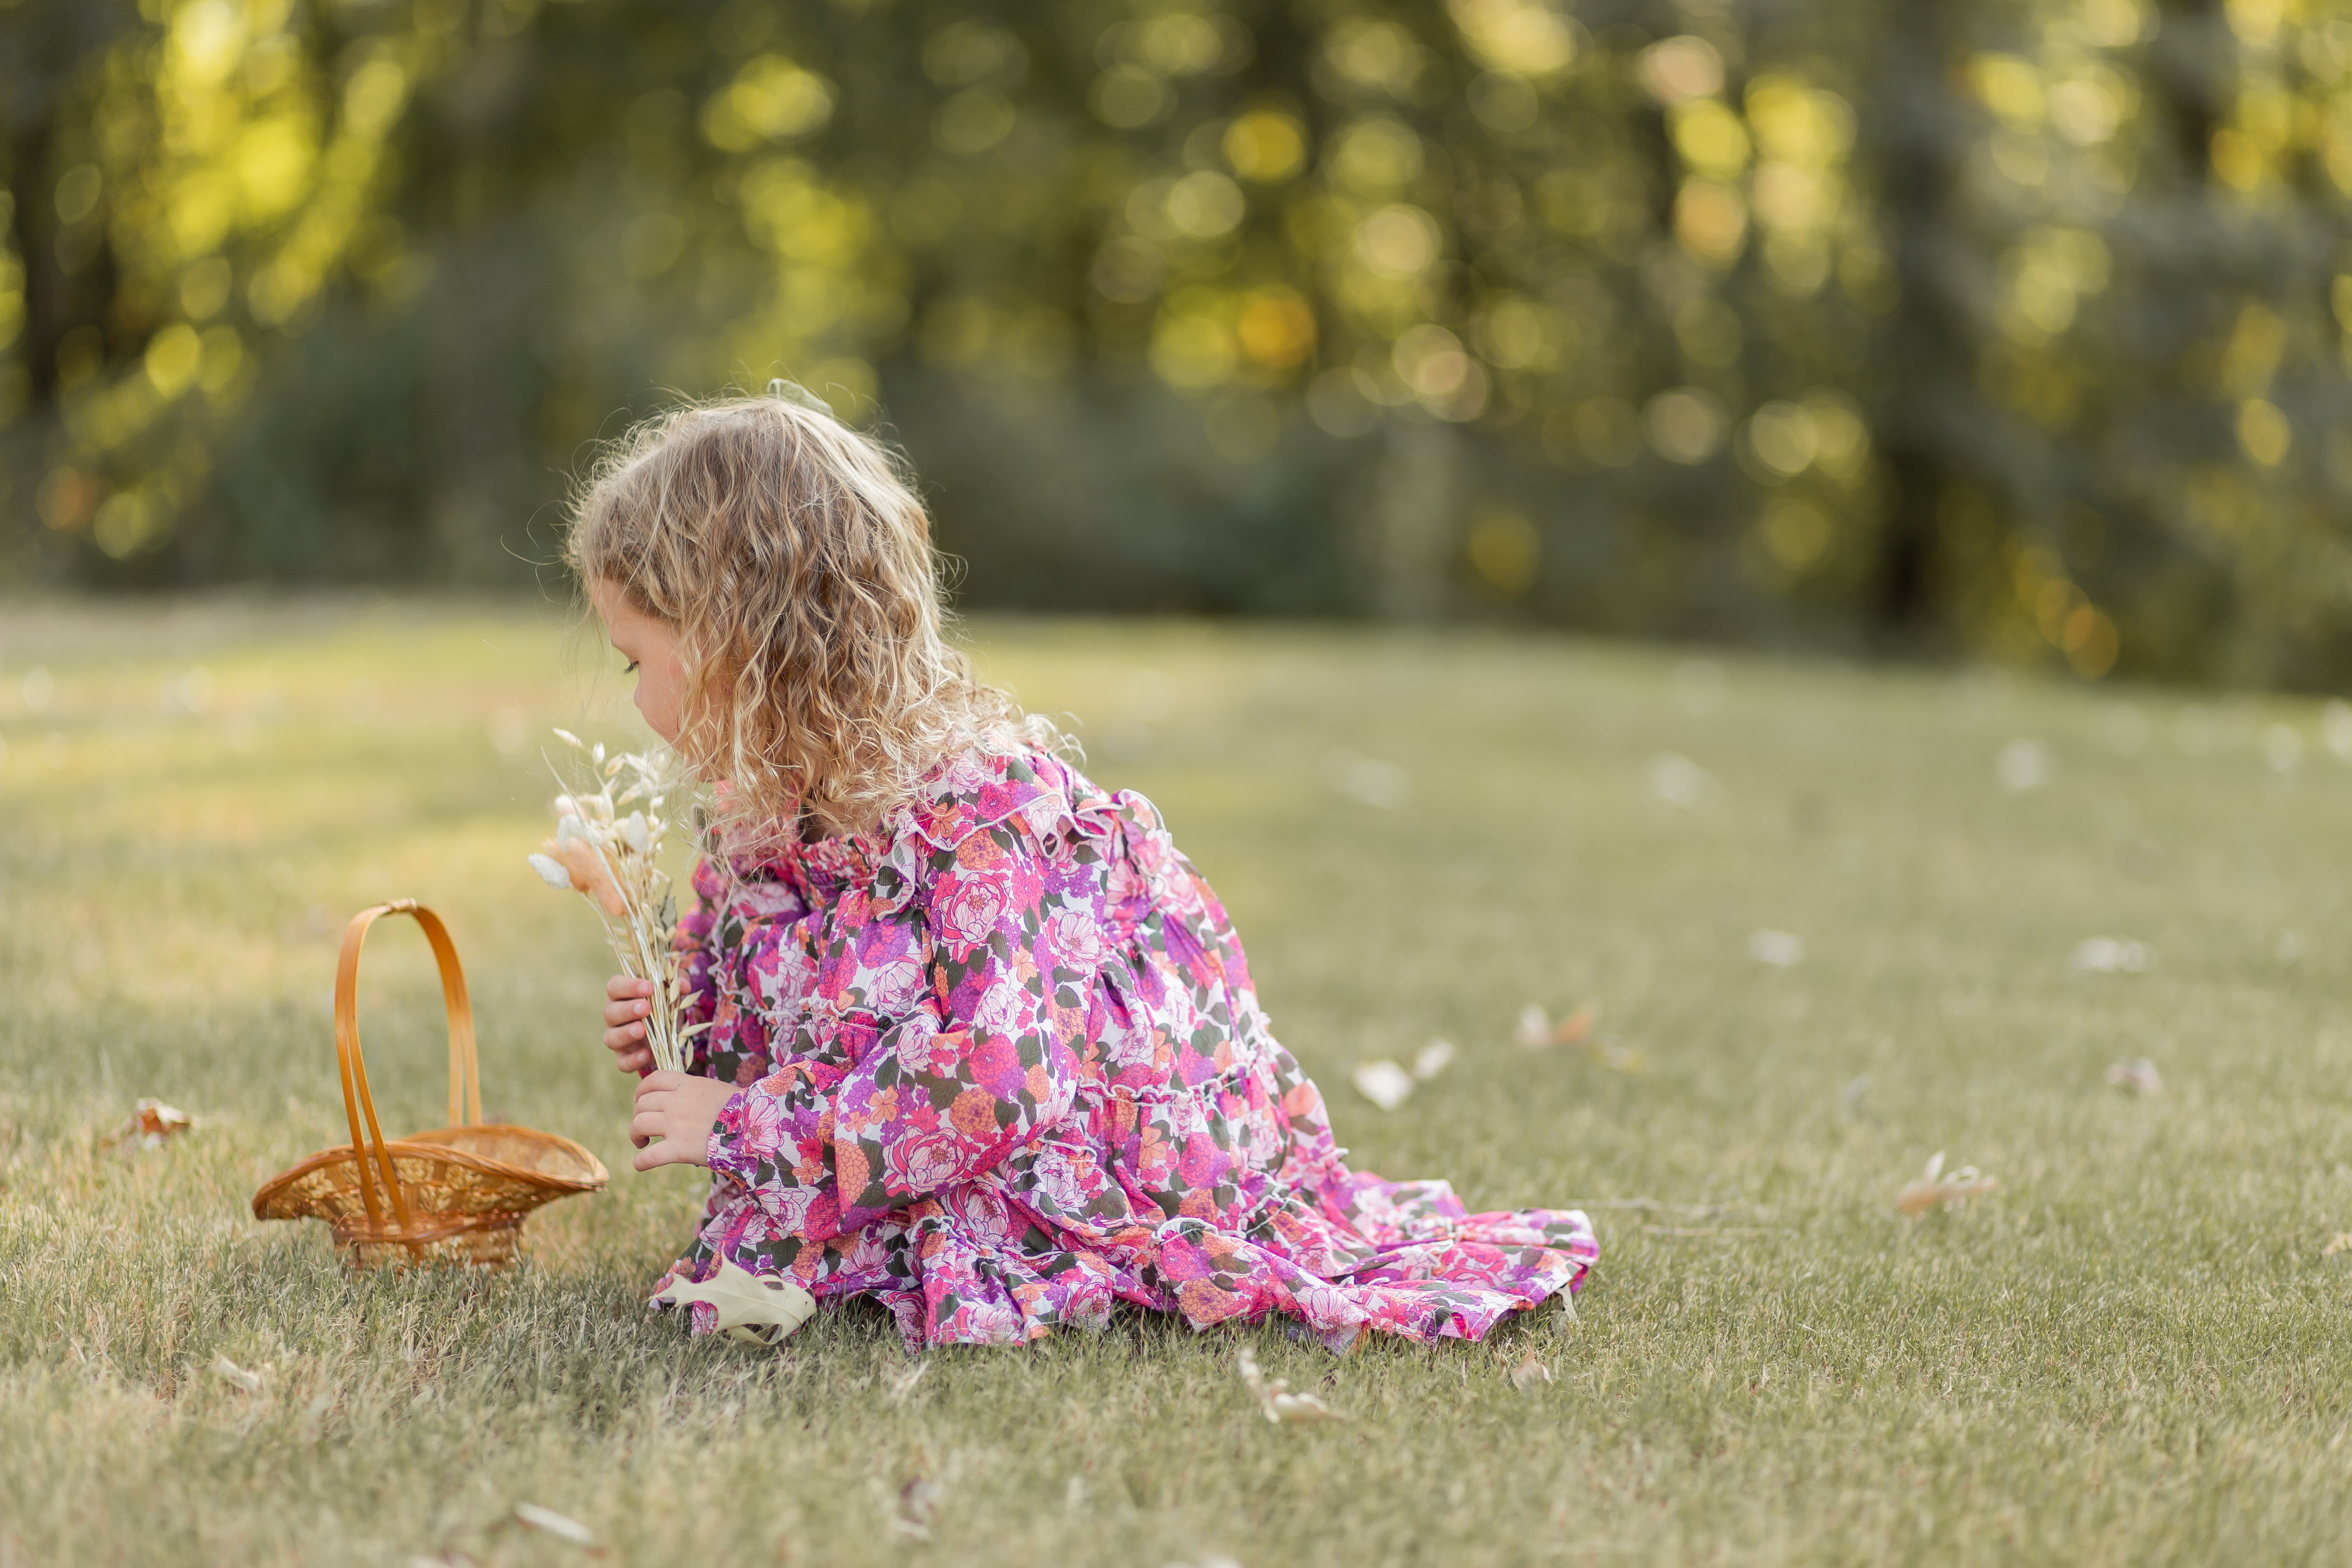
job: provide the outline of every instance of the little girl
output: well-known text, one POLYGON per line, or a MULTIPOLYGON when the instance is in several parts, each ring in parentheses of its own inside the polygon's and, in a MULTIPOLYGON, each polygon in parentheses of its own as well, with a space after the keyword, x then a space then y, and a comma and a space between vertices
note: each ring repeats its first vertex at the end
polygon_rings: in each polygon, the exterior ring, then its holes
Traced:
MULTIPOLYGON (((1121 1301, 1206 1325, 1285 1313, 1340 1351, 1369 1329, 1417 1340, 1483 1337, 1501 1318, 1575 1289, 1599 1253, 1587 1216, 1572 1210, 1467 1213, 1444 1182, 1390 1183, 1347 1168, 1317 1088, 1269 1031, 1227 913, 1140 795, 1102 790, 1057 754, 1051 729, 979 680, 947 642, 926 513, 885 450, 819 410, 775 395, 682 409, 643 425, 599 466, 578 507, 568 555, 614 646, 631 663, 643 717, 714 785, 717 846, 693 873, 700 907, 679 923, 696 1038, 688 1072, 653 1072, 644 1037, 649 985, 618 976, 608 986, 606 1045, 641 1079, 631 1131, 637 1169, 688 1162, 714 1173, 704 1225, 671 1275, 707 1279, 726 1258, 756 1275, 785 1275, 824 1301, 869 1295, 894 1312, 910 1347, 1028 1342, 1065 1324, 1100 1329, 1121 1301)), ((715 1310, 695 1303, 695 1331, 710 1331, 715 1310)))

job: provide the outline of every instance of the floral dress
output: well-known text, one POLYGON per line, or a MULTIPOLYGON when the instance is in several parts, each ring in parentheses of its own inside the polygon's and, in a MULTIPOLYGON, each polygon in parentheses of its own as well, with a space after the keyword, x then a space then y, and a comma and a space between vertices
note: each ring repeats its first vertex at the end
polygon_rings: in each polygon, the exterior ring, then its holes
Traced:
MULTIPOLYGON (((712 1188, 701 1232, 671 1273, 707 1279, 722 1255, 755 1274, 785 1275, 824 1301, 870 1295, 893 1310, 910 1347, 1028 1342, 1064 1325, 1102 1328, 1117 1302, 1180 1314, 1195 1328, 1281 1312, 1340 1351, 1368 1329, 1418 1340, 1482 1337, 1498 1320, 1579 1285, 1599 1251, 1589 1220, 1579 1211, 1467 1212, 1444 1181, 1390 1183, 1347 1168, 1318 1090, 1269 1031, 1227 914, 1140 795, 1104 791, 1053 755, 1025 751, 956 757, 928 776, 916 798, 868 835, 793 845, 763 859, 706 858, 694 872, 701 906, 679 925, 698 1037, 688 1069, 738 1085, 709 1136, 712 1188)), ((715 1310, 695 1304, 696 1332, 710 1331, 715 1310)))

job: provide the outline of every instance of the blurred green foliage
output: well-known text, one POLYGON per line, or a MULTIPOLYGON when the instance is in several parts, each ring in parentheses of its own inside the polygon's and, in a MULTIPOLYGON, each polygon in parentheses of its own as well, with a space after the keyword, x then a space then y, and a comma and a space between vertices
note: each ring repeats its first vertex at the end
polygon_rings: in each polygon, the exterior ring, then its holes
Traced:
POLYGON ((2352 560, 2340 514, 2352 488, 2352 0, 0 0, 6 253, 0 257, 0 573, 19 583, 526 582, 551 552, 563 488, 593 441, 661 399, 793 375, 900 441, 926 475, 969 602, 996 605, 1509 618, 1612 631, 1970 654, 2078 670, 2319 686, 2352 676, 2352 560))

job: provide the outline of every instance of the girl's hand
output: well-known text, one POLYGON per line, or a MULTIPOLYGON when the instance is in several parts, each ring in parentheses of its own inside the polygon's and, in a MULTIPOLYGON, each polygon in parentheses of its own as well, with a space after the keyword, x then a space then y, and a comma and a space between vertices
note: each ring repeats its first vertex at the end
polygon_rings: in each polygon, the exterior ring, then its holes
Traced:
POLYGON ((615 1054, 617 1069, 641 1075, 652 1068, 653 1057, 644 1021, 651 1013, 652 982, 616 974, 608 981, 604 1021, 608 1026, 604 1037, 605 1046, 615 1054))
POLYGON ((633 1161, 634 1169, 641 1172, 667 1164, 708 1165, 709 1142, 716 1120, 736 1090, 733 1085, 681 1072, 657 1071, 645 1078, 638 1087, 630 1131, 632 1143, 641 1151, 633 1161))

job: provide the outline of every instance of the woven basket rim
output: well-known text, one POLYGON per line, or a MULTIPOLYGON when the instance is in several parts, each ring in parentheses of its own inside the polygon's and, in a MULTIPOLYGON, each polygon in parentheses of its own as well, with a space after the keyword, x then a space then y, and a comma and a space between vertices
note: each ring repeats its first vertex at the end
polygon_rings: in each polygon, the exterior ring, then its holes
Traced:
MULTIPOLYGON (((387 1141, 383 1148, 395 1161, 404 1158, 437 1160, 468 1168, 480 1173, 554 1195, 567 1195, 600 1190, 609 1183, 609 1171, 593 1153, 570 1139, 537 1129, 505 1123, 474 1123, 387 1141), (557 1176, 454 1147, 435 1140, 443 1135, 479 1132, 517 1134, 559 1147, 579 1157, 589 1173, 580 1177, 557 1176)), ((251 1206, 257 1218, 273 1217, 264 1212, 280 1192, 313 1172, 338 1163, 355 1162, 360 1156, 354 1144, 347 1143, 320 1151, 270 1178, 254 1194, 251 1206)))
POLYGON ((469 1233, 494 1230, 520 1230, 530 1211, 511 1212, 499 1211, 453 1219, 438 1215, 411 1215, 415 1226, 405 1233, 391 1223, 371 1226, 364 1213, 339 1216, 329 1223, 337 1244, 346 1247, 363 1245, 414 1247, 469 1233))

